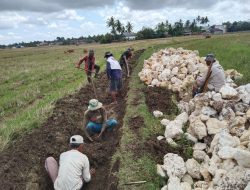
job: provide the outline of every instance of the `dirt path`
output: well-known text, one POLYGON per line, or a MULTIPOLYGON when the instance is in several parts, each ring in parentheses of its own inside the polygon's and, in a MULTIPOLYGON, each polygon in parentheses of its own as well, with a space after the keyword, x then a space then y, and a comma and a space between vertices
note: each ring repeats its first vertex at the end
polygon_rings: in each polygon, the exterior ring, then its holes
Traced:
MULTIPOLYGON (((49 156, 53 156, 58 160, 60 153, 68 150, 68 142, 71 135, 78 134, 83 134, 80 124, 82 120, 84 111, 86 110, 88 102, 93 97, 93 93, 89 84, 75 94, 71 95, 56 102, 52 116, 39 128, 26 135, 21 139, 16 140, 9 148, 0 153, 0 179, 1 189, 8 190, 24 190, 22 189, 31 190, 44 189, 48 190, 53 189, 52 183, 50 181, 44 168, 44 160, 49 156)), ((106 133, 103 138, 102 141, 91 143, 87 141, 85 147, 85 153, 89 158, 91 166, 95 167, 97 171, 96 175, 90 183, 84 189, 91 190, 116 189, 117 184, 117 180, 111 175, 112 171, 117 171, 119 168, 119 161, 116 162, 112 168, 110 164, 111 158, 119 144, 121 127, 126 105, 126 96, 129 81, 125 79, 124 86, 123 97, 118 99, 118 104, 112 108, 117 117, 119 124, 117 128, 111 133, 106 133)), ((105 105, 109 105, 111 100, 106 91, 108 85, 106 75, 102 74, 100 79, 95 81, 99 102, 100 101, 105 105)), ((138 51, 134 53, 131 66, 134 67, 136 61, 143 51, 138 51)))

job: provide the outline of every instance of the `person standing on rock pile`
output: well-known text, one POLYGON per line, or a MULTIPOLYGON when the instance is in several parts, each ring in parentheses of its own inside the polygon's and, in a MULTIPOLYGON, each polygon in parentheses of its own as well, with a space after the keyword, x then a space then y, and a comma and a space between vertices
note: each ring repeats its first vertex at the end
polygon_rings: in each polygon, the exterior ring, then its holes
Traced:
POLYGON ((103 134, 106 129, 109 131, 112 131, 115 126, 117 126, 118 122, 114 119, 107 119, 107 112, 103 106, 102 103, 95 99, 91 99, 89 102, 89 105, 87 110, 85 111, 84 115, 84 119, 82 125, 84 129, 84 132, 88 139, 92 142, 94 141, 92 137, 91 136, 95 134, 98 134, 97 138, 100 138, 103 134))
POLYGON ((122 69, 118 61, 114 58, 112 53, 110 52, 106 52, 104 56, 105 59, 106 57, 107 65, 106 63, 106 68, 107 76, 110 81, 110 93, 112 98, 112 102, 113 104, 117 104, 116 96, 121 95, 122 85, 122 69))
POLYGON ((91 81, 91 77, 92 73, 95 73, 95 78, 99 77, 98 76, 99 70, 100 72, 100 67, 97 65, 95 63, 94 50, 89 50, 89 55, 87 55, 79 60, 79 61, 76 67, 79 69, 81 64, 83 63, 83 60, 85 62, 84 69, 87 75, 88 82, 90 83, 91 81))
POLYGON ((193 96, 194 96, 199 93, 206 92, 207 90, 219 92, 219 91, 224 84, 225 86, 225 76, 224 71, 222 67, 219 63, 220 62, 216 61, 215 56, 212 54, 207 54, 205 60, 208 67, 208 70, 206 74, 201 77, 198 77, 195 84, 193 88, 193 96))
POLYGON ((128 78, 130 75, 129 63, 128 63, 132 56, 132 52, 133 50, 132 48, 128 48, 125 52, 123 52, 120 58, 119 62, 122 68, 125 68, 125 71, 128 78))
POLYGON ((52 157, 48 157, 45 162, 45 167, 48 173, 54 184, 54 189, 57 190, 78 190, 82 189, 84 183, 88 182, 91 180, 91 176, 95 174, 95 169, 90 169, 90 166, 88 158, 85 154, 82 153, 84 148, 84 141, 82 136, 78 135, 75 135, 70 138, 70 146, 71 150, 68 151, 61 154, 60 157, 59 164, 59 168, 57 161, 52 157))

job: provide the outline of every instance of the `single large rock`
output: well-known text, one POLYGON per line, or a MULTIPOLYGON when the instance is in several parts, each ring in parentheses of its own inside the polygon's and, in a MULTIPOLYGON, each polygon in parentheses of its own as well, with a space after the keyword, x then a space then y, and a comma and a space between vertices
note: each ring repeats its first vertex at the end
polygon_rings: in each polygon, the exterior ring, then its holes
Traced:
POLYGON ((223 121, 219 121, 218 119, 214 118, 209 118, 206 123, 208 134, 212 135, 215 134, 219 133, 223 128, 227 128, 228 126, 227 122, 223 121))
POLYGON ((235 152, 233 159, 234 158, 236 160, 239 166, 247 168, 250 168, 250 152, 246 150, 244 150, 237 148, 236 154, 235 152))
POLYGON ((223 159, 233 159, 235 154, 236 154, 237 149, 236 151, 236 149, 232 147, 227 146, 225 147, 220 148, 220 150, 218 152, 218 156, 223 159))
POLYGON ((204 143, 199 143, 201 142, 197 143, 193 146, 193 150, 205 150, 207 147, 208 146, 204 143))
POLYGON ((203 161, 207 155, 204 151, 200 150, 194 150, 193 153, 193 158, 199 161, 203 161))
POLYGON ((157 166, 157 174, 163 178, 167 177, 166 176, 166 174, 162 167, 162 165, 157 164, 156 168, 157 166))
POLYGON ((192 177, 188 174, 187 173, 182 177, 181 181, 184 182, 186 182, 190 184, 191 185, 193 185, 193 181, 192 177))
POLYGON ((201 178, 200 169, 200 165, 196 160, 192 158, 193 159, 188 159, 186 162, 186 166, 188 174, 190 174, 191 177, 196 179, 200 179, 201 178))
POLYGON ((225 85, 220 89, 220 92, 222 96, 222 98, 227 99, 229 99, 237 97, 238 93, 235 89, 229 86, 225 85))
POLYGON ((157 110, 153 111, 153 114, 156 118, 164 116, 162 115, 164 114, 160 111, 157 110))
POLYGON ((201 113, 205 115, 211 116, 215 116, 217 113, 218 112, 214 109, 208 106, 206 106, 202 108, 201 113))
POLYGON ((162 168, 166 171, 169 177, 171 176, 175 176, 179 178, 182 178, 186 172, 186 168, 185 163, 182 157, 178 156, 177 154, 169 153, 164 156, 164 164, 162 168))
POLYGON ((227 190, 225 189, 232 190, 241 190, 245 188, 249 182, 250 180, 250 170, 245 168, 239 167, 235 167, 235 168, 227 172, 220 178, 216 184, 217 184, 217 189, 222 190, 227 190))
POLYGON ((165 135, 166 139, 167 139, 171 138, 172 139, 177 137, 181 135, 182 133, 183 135, 182 126, 179 122, 178 123, 175 119, 174 121, 170 121, 168 125, 166 126, 165 131, 165 135))
POLYGON ((222 101, 222 97, 220 93, 216 93, 212 96, 212 100, 215 101, 222 101))
POLYGON ((206 135, 207 137, 207 130, 205 125, 202 121, 198 120, 194 121, 196 122, 191 123, 189 128, 188 131, 190 134, 196 136, 194 137, 198 137, 198 139, 201 139, 205 137, 206 135))

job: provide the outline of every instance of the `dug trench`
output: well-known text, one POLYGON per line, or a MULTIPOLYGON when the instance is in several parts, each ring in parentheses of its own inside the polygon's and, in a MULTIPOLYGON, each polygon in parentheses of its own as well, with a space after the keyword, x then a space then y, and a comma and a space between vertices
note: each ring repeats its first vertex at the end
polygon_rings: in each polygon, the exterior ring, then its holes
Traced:
MULTIPOLYGON (((0 153, 0 179, 1 189, 8 190, 53 190, 53 185, 46 172, 44 165, 45 157, 52 156, 58 161, 60 154, 69 149, 68 144, 70 136, 77 134, 83 134, 81 123, 83 118, 83 114, 87 107, 89 100, 95 97, 91 85, 88 84, 75 93, 57 101, 50 117, 43 123, 41 127, 37 128, 26 134, 14 140, 5 150, 0 153)), ((112 190, 117 189, 118 180, 111 173, 119 170, 119 159, 112 166, 111 159, 117 148, 121 137, 121 128, 123 124, 123 118, 125 113, 126 101, 126 96, 128 89, 129 79, 124 79, 122 97, 118 98, 118 105, 110 105, 111 100, 107 93, 108 81, 105 74, 101 74, 99 79, 94 80, 98 99, 109 111, 109 117, 115 117, 118 121, 118 126, 111 132, 105 133, 102 139, 97 140, 92 143, 86 140, 84 152, 88 157, 90 161, 90 165, 96 169, 96 173, 89 184, 85 185, 84 189, 91 190, 112 190)), ((137 60, 143 52, 143 50, 139 50, 134 53, 131 62, 131 68, 135 66, 137 60)))

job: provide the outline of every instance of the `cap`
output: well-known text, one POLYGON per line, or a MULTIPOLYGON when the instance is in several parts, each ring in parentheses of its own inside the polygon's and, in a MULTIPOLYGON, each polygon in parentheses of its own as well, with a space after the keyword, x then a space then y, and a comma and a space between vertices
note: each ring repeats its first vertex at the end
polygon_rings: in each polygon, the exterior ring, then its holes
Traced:
POLYGON ((213 61, 215 61, 215 57, 214 54, 207 54, 206 59, 205 57, 205 61, 215 62, 213 61))
POLYGON ((112 53, 108 51, 109 52, 105 52, 104 57, 105 58, 106 58, 114 55, 112 53))
POLYGON ((89 102, 88 110, 89 110, 93 111, 98 109, 102 107, 102 103, 101 103, 96 99, 91 99, 89 102))
POLYGON ((75 135, 71 137, 70 140, 70 144, 83 144, 84 142, 83 137, 80 135, 75 135))

